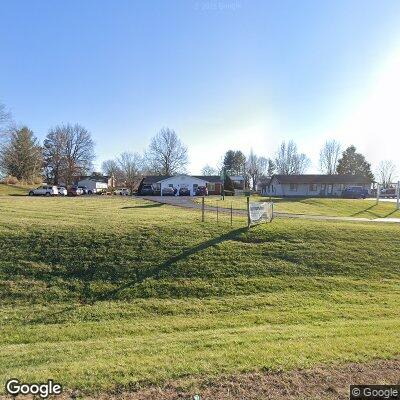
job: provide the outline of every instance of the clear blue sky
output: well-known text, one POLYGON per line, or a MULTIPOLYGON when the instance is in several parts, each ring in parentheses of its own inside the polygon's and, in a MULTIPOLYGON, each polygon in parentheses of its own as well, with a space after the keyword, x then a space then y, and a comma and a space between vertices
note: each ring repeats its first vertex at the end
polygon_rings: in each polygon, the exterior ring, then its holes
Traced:
POLYGON ((292 138, 314 160, 312 170, 316 170, 319 146, 327 137, 337 137, 346 145, 353 142, 375 163, 388 158, 400 164, 398 155, 400 130, 399 114, 400 64, 400 1, 339 0, 295 1, 199 0, 166 1, 37 0, 33 1, 1 0, 0 100, 11 109, 16 121, 27 124, 42 140, 50 127, 61 122, 78 122, 90 130, 96 142, 97 165, 123 151, 143 151, 151 138, 163 125, 174 129, 190 149, 190 171, 197 174, 205 163, 215 165, 225 150, 236 147, 247 153, 252 146, 259 155, 272 156, 280 140, 292 138), (388 144, 377 146, 375 136, 382 138, 383 133, 397 146, 396 152, 388 144), (396 109, 389 106, 397 101, 396 109))

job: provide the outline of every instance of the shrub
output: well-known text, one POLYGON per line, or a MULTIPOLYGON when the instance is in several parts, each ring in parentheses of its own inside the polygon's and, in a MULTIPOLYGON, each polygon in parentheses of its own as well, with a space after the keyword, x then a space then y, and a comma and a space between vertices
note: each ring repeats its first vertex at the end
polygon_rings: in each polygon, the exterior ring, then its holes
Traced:
POLYGON ((17 184, 19 182, 17 178, 12 176, 9 176, 5 177, 2 181, 2 183, 10 185, 17 184))

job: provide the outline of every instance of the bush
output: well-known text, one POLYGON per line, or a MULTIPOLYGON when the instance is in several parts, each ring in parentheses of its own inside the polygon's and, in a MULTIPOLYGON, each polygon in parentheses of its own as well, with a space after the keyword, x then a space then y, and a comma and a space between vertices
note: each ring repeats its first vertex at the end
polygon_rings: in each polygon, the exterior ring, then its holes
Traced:
POLYGON ((5 177, 2 181, 2 183, 6 184, 11 185, 19 183, 18 179, 16 177, 10 176, 5 177))

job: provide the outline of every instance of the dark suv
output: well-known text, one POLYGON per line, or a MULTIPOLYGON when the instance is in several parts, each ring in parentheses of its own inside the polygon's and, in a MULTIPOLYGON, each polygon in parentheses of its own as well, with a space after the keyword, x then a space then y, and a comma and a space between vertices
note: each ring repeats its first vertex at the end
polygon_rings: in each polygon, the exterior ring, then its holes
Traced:
POLYGON ((200 187, 197 187, 195 194, 197 196, 208 196, 208 191, 207 187, 203 186, 198 186, 200 187))
POLYGON ((368 195, 368 191, 363 188, 364 187, 358 186, 352 186, 354 187, 349 187, 343 190, 342 195, 343 198, 358 199, 365 199, 368 195))
POLYGON ((190 196, 190 190, 187 188, 183 187, 179 189, 179 196, 190 196))
POLYGON ((67 195, 70 196, 78 196, 83 194, 83 190, 79 187, 75 186, 71 186, 67 191, 67 195))
POLYGON ((144 185, 141 189, 140 194, 144 196, 149 195, 147 196, 152 196, 154 195, 154 191, 151 185, 144 185))

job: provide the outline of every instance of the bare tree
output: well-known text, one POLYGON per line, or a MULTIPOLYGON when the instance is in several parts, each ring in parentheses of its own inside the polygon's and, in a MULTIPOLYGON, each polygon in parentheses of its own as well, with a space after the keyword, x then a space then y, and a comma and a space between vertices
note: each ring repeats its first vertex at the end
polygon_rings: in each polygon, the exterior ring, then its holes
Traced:
POLYGON ((67 134, 63 126, 58 126, 49 130, 49 132, 46 137, 43 144, 44 171, 48 182, 51 182, 57 186, 61 181, 66 179, 66 169, 67 165, 65 156, 65 152, 67 139, 67 134))
POLYGON ((109 159, 111 160, 107 160, 102 163, 102 172, 106 175, 110 177, 114 177, 117 181, 119 181, 123 180, 123 173, 119 164, 118 160, 117 160, 109 159))
POLYGON ((332 175, 337 173, 336 169, 337 169, 338 162, 341 154, 341 145, 338 141, 334 140, 327 140, 324 145, 320 152, 319 164, 321 172, 328 175, 332 175))
POLYGON ((66 170, 66 181, 67 185, 73 183, 75 177, 85 174, 92 168, 92 163, 95 157, 94 150, 94 142, 91 137, 91 134, 82 126, 78 124, 73 125, 65 125, 64 130, 66 133, 66 146, 65 150, 66 170))
POLYGON ((378 166, 377 174, 379 177, 380 182, 385 188, 388 187, 395 177, 396 171, 396 167, 395 165, 392 161, 388 160, 384 160, 386 161, 381 161, 378 166))
POLYGON ((202 168, 202 172, 201 170, 203 176, 207 176, 218 175, 218 172, 216 168, 212 167, 211 166, 207 164, 202 168))
POLYGON ((7 133, 11 133, 10 130, 10 126, 12 123, 12 117, 10 112, 6 110, 6 109, 5 105, 0 103, 0 140, 4 139, 7 133))
POLYGON ((10 176, 14 176, 19 180, 23 180, 28 182, 32 182, 41 175, 43 162, 42 157, 42 151, 39 142, 31 130, 26 127, 21 127, 23 128, 11 130, 9 141, 0 147, 0 169, 10 176))
POLYGON ((89 132, 85 128, 78 124, 73 125, 69 124, 65 124, 54 127, 50 130, 44 142, 44 150, 45 170, 51 180, 57 185, 61 180, 67 185, 71 185, 76 177, 87 173, 92 167, 92 163, 95 157, 94 152, 94 143, 89 132))
POLYGON ((187 148, 178 137, 174 130, 167 128, 163 128, 157 135, 152 138, 149 148, 145 155, 148 164, 148 168, 156 174, 165 175, 173 175, 180 172, 183 172, 188 163, 187 148))
POLYGON ((126 185, 133 192, 136 185, 142 177, 143 167, 143 157, 138 153, 123 152, 118 158, 118 166, 121 172, 126 185))
POLYGON ((11 118, 11 114, 8 110, 7 112, 5 105, 0 103, 0 126, 6 124, 10 122, 11 118))
POLYGON ((261 177, 265 175, 268 167, 268 160, 264 157, 259 157, 254 153, 252 149, 251 149, 250 153, 247 159, 246 166, 247 173, 250 178, 252 185, 253 190, 256 190, 258 181, 261 177))
POLYGON ((297 145, 293 141, 289 141, 286 145, 285 141, 281 143, 281 144, 276 155, 275 161, 275 165, 278 173, 283 175, 287 175, 302 174, 306 171, 310 164, 309 158, 303 153, 299 154, 297 150, 297 145))

